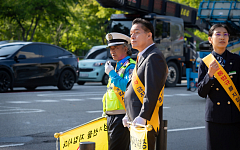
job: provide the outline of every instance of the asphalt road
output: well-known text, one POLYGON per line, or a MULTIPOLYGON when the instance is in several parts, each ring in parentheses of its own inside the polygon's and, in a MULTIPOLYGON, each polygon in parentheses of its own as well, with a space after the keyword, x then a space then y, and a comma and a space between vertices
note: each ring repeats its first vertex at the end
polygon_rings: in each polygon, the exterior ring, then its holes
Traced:
MULTIPOLYGON (((87 83, 84 85, 80 86, 76 84, 71 91, 60 91, 55 87, 40 87, 35 90, 37 91, 27 91, 23 88, 14 88, 14 92, 2 93, 0 95, 0 150, 56 150, 56 140, 54 137, 54 133, 65 131, 90 121, 101 116, 102 112, 102 104, 101 99, 107 88, 99 83, 87 83)), ((164 100, 163 119, 168 121, 167 144, 167 150, 202 150, 206 149, 205 134, 205 123, 204 119, 205 107, 205 100, 199 97, 196 92, 187 91, 186 84, 171 88, 165 88, 164 95, 164 100)))

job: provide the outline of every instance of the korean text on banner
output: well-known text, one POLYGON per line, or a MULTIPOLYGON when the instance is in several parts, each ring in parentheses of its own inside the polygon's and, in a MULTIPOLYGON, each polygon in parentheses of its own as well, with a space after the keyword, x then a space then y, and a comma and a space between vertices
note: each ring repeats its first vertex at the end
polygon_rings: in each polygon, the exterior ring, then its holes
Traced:
POLYGON ((105 117, 102 117, 95 119, 85 124, 81 125, 77 127, 64 132, 59 136, 60 140, 60 150, 78 150, 80 141, 81 142, 95 142, 95 146, 96 150, 107 150, 108 148, 108 139, 107 124, 107 120, 105 117))
POLYGON ((148 149, 147 145, 148 147, 147 141, 148 143, 147 136, 147 132, 148 132, 146 128, 135 128, 135 127, 131 125, 130 130, 130 138, 131 146, 131 150, 148 150, 148 149))

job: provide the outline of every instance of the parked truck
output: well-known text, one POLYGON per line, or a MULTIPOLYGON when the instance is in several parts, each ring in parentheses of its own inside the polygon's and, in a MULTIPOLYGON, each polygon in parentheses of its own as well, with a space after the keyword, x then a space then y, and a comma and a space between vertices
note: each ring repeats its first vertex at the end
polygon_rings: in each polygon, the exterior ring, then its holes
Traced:
POLYGON ((161 0, 147 0, 149 1, 141 0, 97 0, 103 7, 114 8, 128 12, 128 14, 112 14, 111 19, 109 23, 108 30, 110 32, 119 32, 130 36, 130 30, 132 25, 132 21, 136 18, 143 18, 150 21, 153 24, 155 33, 154 34, 154 41, 157 47, 161 50, 165 57, 167 62, 169 71, 166 83, 168 87, 176 86, 177 83, 181 83, 181 79, 186 79, 186 68, 193 68, 197 55, 196 50, 196 46, 194 43, 194 37, 185 37, 183 33, 190 32, 185 29, 190 28, 195 28, 204 31, 206 28, 206 24, 201 22, 197 17, 197 9, 192 8, 181 4, 169 1, 161 0))
POLYGON ((159 49, 161 50, 165 57, 168 65, 169 71, 166 83, 166 86, 174 86, 178 83, 181 83, 181 79, 187 79, 187 86, 188 90, 197 87, 197 70, 198 64, 197 60, 199 60, 211 51, 207 41, 201 43, 199 47, 200 51, 196 53, 196 46, 193 42, 199 37, 197 37, 187 29, 192 28, 197 29, 207 34, 209 29, 213 24, 218 23, 227 24, 231 31, 230 35, 231 35, 227 49, 235 53, 239 54, 240 46, 240 2, 235 0, 231 1, 207 1, 203 0, 200 4, 198 9, 192 8, 175 2, 163 0, 97 0, 103 7, 112 8, 128 12, 128 14, 113 14, 109 23, 108 30, 110 32, 120 32, 129 35, 131 26, 132 20, 139 17, 149 20, 153 24, 155 32, 154 41, 159 49), (189 37, 184 36, 184 33, 188 33, 189 37))
MULTIPOLYGON (((227 46, 227 50, 240 55, 240 2, 236 1, 204 1, 204 0, 200 3, 198 11, 198 16, 209 28, 214 24, 218 23, 225 24, 230 28, 230 34, 229 43, 227 46)), ((188 67, 186 71, 187 81, 187 89, 192 91, 196 90, 197 86, 197 82, 198 74, 196 69, 189 68, 188 67)), ((198 52, 199 54, 199 58, 197 61, 203 58, 211 52, 210 45, 207 40, 206 42, 202 42, 199 46, 200 51, 198 52)), ((197 69, 198 62, 196 62, 196 66, 195 66, 197 69)))

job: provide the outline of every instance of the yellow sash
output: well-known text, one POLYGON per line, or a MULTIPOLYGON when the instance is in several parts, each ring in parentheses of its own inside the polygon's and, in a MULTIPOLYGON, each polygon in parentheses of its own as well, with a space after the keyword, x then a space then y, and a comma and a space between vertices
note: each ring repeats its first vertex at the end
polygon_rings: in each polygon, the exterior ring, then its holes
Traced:
MULTIPOLYGON (((163 102, 164 86, 160 93, 153 113, 150 121, 146 121, 148 122, 146 123, 152 125, 155 131, 158 132, 159 127, 160 123, 158 112, 159 111, 159 107, 162 106, 163 102)), ((138 98, 141 102, 142 104, 143 102, 143 98, 145 94, 145 88, 138 76, 137 74, 136 67, 135 67, 133 72, 132 81, 131 81, 134 91, 136 94, 138 98)))
MULTIPOLYGON (((215 61, 218 63, 219 68, 215 73, 214 75, 215 77, 225 90, 229 96, 235 104, 239 110, 240 112, 240 101, 239 94, 234 84, 229 76, 222 66, 217 62, 219 61, 215 61)), ((216 60, 212 54, 211 54, 207 55, 207 56, 203 58, 203 62, 207 65, 208 69, 210 64, 213 60, 216 60)))
POLYGON ((119 88, 115 86, 113 86, 113 89, 118 99, 126 111, 124 101, 124 96, 125 92, 124 92, 119 88))

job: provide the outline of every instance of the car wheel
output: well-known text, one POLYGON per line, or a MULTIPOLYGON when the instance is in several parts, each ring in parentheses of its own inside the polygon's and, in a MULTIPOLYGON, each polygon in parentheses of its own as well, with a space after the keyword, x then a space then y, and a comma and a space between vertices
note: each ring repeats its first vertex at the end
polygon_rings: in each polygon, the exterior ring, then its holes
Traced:
POLYGON ((78 81, 77 84, 80 85, 84 85, 86 83, 83 81, 78 81))
POLYGON ((11 85, 11 78, 9 74, 5 71, 0 71, 0 92, 4 92, 8 91, 8 87, 9 89, 11 85))
POLYGON ((104 74, 102 81, 102 85, 107 85, 108 83, 109 76, 106 74, 104 74))
POLYGON ((65 70, 65 72, 64 70, 60 76, 58 86, 57 86, 59 90, 71 90, 74 84, 75 80, 75 78, 73 72, 69 70, 65 70))
POLYGON ((179 76, 179 71, 177 65, 173 62, 169 62, 168 65, 168 73, 166 83, 165 82, 166 87, 172 87, 176 86, 179 76))
POLYGON ((29 86, 24 88, 28 89, 26 90, 32 91, 36 89, 38 87, 36 86, 29 86))

